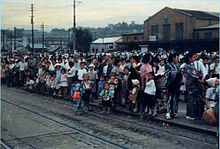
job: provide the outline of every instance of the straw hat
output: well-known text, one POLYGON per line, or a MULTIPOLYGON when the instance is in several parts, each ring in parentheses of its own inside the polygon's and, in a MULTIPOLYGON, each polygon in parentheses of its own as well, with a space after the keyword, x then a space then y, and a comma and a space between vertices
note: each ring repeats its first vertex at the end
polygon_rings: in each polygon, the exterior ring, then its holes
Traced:
POLYGON ((90 63, 89 68, 92 67, 94 68, 95 67, 94 64, 91 64, 90 63))
POLYGON ((55 64, 54 68, 58 66, 62 67, 61 66, 58 62, 57 64, 55 64))
POLYGON ((139 85, 139 80, 135 79, 132 79, 132 83, 137 86, 139 85))
POLYGON ((207 84, 212 87, 214 87, 216 83, 217 78, 211 78, 207 80, 206 79, 207 84))

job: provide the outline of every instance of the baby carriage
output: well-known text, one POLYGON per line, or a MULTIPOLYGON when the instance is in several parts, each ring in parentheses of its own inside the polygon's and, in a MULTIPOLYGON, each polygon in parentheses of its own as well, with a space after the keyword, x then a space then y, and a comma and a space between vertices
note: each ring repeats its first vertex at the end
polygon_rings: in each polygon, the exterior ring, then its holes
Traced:
POLYGON ((82 93, 83 89, 80 83, 73 83, 71 89, 71 96, 74 103, 74 110, 76 115, 82 114, 81 113, 81 111, 84 105, 84 103, 82 97, 82 93))

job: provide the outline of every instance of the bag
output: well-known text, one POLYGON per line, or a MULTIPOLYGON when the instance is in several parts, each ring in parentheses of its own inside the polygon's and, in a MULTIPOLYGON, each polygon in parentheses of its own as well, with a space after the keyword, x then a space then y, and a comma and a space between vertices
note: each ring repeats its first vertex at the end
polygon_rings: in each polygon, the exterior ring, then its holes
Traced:
POLYGON ((216 118, 214 114, 214 111, 211 109, 206 110, 203 114, 203 117, 206 123, 210 125, 216 125, 216 118))
POLYGON ((74 92, 74 94, 72 96, 73 100, 81 98, 80 97, 80 92, 74 92))

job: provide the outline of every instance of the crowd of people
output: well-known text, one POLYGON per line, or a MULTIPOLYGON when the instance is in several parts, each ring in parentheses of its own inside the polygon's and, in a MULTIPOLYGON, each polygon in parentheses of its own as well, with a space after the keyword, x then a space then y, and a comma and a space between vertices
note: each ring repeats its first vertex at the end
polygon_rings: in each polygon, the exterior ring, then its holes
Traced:
POLYGON ((183 52, 169 51, 148 52, 143 54, 139 51, 133 52, 117 52, 95 53, 82 53, 73 55, 69 54, 53 54, 45 53, 38 55, 31 54, 17 55, 2 54, 1 61, 1 79, 2 85, 6 85, 10 87, 24 88, 28 91, 66 100, 72 100, 74 103, 75 114, 79 115, 83 113, 83 109, 87 108, 89 112, 93 110, 89 103, 97 101, 103 106, 101 114, 109 114, 114 111, 119 106, 130 109, 134 113, 139 112, 142 120, 149 115, 155 117, 161 111, 165 109, 166 114, 165 118, 168 120, 178 117, 178 102, 181 94, 183 95, 187 106, 186 119, 193 120, 202 118, 204 110, 217 107, 219 100, 219 76, 220 68, 218 51, 209 53, 205 51, 198 53, 190 51, 183 52))

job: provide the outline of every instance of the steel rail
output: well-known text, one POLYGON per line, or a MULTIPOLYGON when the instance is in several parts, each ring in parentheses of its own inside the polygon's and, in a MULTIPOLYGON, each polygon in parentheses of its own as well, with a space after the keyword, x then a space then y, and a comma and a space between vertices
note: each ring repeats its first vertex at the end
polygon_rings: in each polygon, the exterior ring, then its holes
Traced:
MULTIPOLYGON (((120 122, 129 123, 133 125, 135 125, 146 129, 158 133, 168 134, 174 137, 186 140, 193 142, 195 142, 201 144, 208 145, 214 147, 219 147, 211 143, 200 140, 198 140, 188 137, 181 135, 166 131, 162 130, 158 130, 154 128, 140 124, 126 120, 124 120, 110 116, 108 116, 95 112, 90 112, 90 114, 97 115, 101 116, 101 117, 113 120, 120 122)), ((58 102, 51 99, 45 98, 43 98, 49 101, 51 101, 57 104, 69 107, 73 107, 74 106, 66 103, 64 103, 58 102)))
POLYGON ((67 128, 72 129, 72 130, 81 134, 88 137, 103 143, 118 149, 129 149, 126 147, 124 147, 115 143, 109 141, 101 138, 97 136, 90 134, 81 130, 68 125, 53 119, 45 116, 38 113, 25 108, 17 105, 8 101, 7 101, 3 99, 0 100, 5 103, 13 106, 26 112, 37 116, 41 118, 49 121, 64 127, 67 128))

